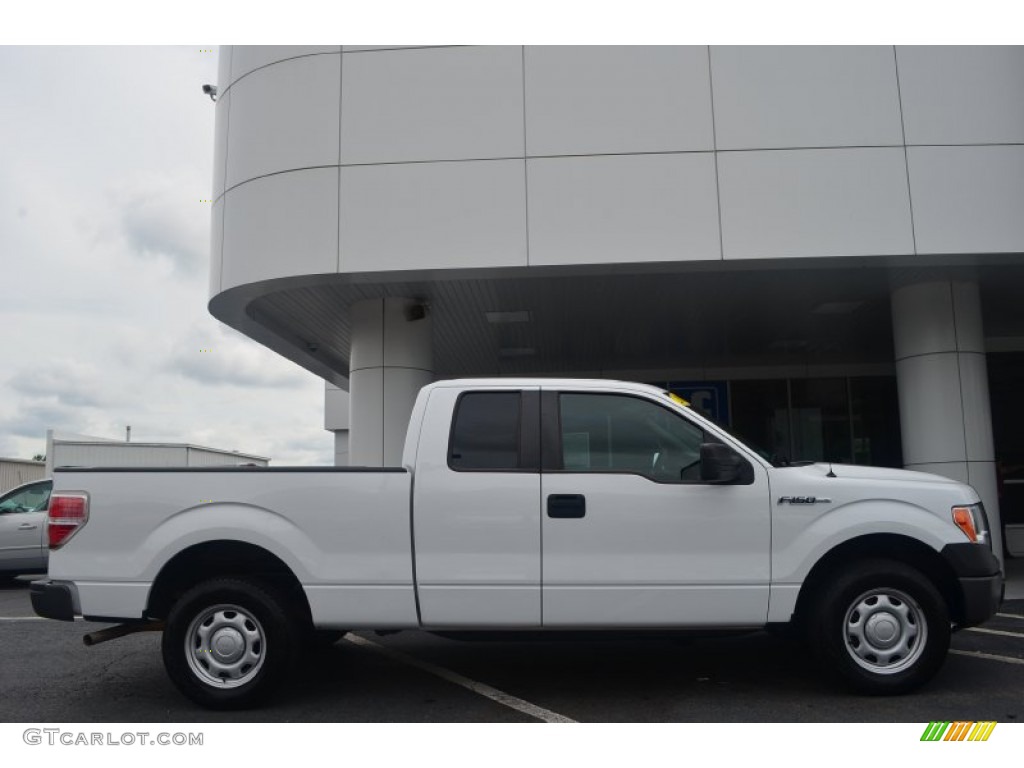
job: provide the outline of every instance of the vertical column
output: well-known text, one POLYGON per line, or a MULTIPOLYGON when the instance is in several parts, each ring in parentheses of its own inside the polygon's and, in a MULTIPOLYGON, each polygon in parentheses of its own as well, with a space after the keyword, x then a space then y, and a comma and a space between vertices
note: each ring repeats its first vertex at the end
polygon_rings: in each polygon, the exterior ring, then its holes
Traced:
POLYGON ((943 280, 900 287, 892 293, 893 328, 904 464, 906 468, 943 475, 972 485, 982 498, 992 530, 994 552, 1002 561, 1002 536, 998 503, 990 407, 980 297, 977 283, 943 280))
POLYGON ((349 462, 354 466, 396 466, 400 464, 408 421, 417 393, 433 379, 433 363, 431 321, 420 301, 390 297, 359 302, 351 306, 350 410, 349 462))
POLYGON ((326 430, 333 432, 334 436, 334 466, 347 466, 349 462, 349 440, 350 414, 349 393, 325 381, 325 392, 324 425, 326 430))

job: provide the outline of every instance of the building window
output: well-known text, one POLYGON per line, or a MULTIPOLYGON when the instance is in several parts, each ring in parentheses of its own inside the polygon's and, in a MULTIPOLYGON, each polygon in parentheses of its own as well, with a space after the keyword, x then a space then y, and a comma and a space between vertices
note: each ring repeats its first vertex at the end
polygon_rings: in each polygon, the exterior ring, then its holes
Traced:
POLYGON ((851 418, 847 378, 814 378, 810 379, 795 379, 790 381, 791 431, 793 444, 792 459, 796 461, 829 461, 839 463, 852 463, 851 418))
POLYGON ((902 468, 902 457, 900 423, 896 378, 886 376, 850 377, 851 420, 854 464, 902 468))
POLYGON ((784 380, 757 380, 735 381, 730 383, 732 423, 731 428, 734 434, 771 461, 789 460, 792 456, 790 431, 788 381, 784 380))
POLYGON ((851 377, 730 381, 731 428, 736 435, 775 461, 827 461, 891 467, 902 467, 899 413, 895 378, 891 376, 851 377))

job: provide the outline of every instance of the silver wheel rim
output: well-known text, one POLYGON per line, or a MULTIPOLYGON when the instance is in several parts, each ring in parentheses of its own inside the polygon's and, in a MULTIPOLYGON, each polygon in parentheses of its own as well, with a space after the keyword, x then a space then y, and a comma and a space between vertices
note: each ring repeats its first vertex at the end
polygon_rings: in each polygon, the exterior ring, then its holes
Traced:
POLYGON ((246 684, 258 674, 263 665, 267 653, 266 635, 260 623, 250 611, 237 605, 222 604, 205 609, 192 620, 185 635, 184 649, 190 668, 199 680, 209 685, 220 688, 233 688, 246 684))
POLYGON ((923 610, 914 599, 902 591, 890 588, 879 588, 864 593, 853 601, 845 615, 843 631, 845 649, 860 667, 877 674, 896 674, 912 666, 923 653, 927 639, 927 624, 923 610))

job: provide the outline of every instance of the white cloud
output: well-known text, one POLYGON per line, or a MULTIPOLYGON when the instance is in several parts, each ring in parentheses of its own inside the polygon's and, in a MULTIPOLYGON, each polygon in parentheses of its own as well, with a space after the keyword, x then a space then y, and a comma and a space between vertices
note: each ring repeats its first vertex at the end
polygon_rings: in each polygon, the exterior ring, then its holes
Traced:
POLYGON ((216 55, 189 48, 0 48, 0 220, 0 260, 4 283, 0 312, 0 454, 26 457, 43 450, 46 428, 119 438, 130 423, 134 439, 190 442, 271 456, 275 463, 332 463, 332 437, 322 429, 322 381, 213 319, 206 310, 209 217, 212 176, 213 107, 200 85, 216 81, 216 55))
POLYGON ((7 386, 27 400, 52 400, 66 406, 101 406, 110 402, 98 370, 93 364, 72 359, 56 359, 47 358, 27 364, 7 380, 7 386))
POLYGON ((166 180, 154 183, 149 189, 132 192, 117 207, 121 215, 121 230, 131 254, 144 259, 166 260, 173 268, 189 276, 201 275, 205 278, 208 259, 208 221, 197 214, 196 200, 186 201, 181 198, 182 184, 166 180))
POLYGON ((221 325, 194 325, 178 340, 164 366, 164 371, 170 375, 179 375, 203 385, 275 388, 300 388, 308 376, 302 370, 261 346, 221 325))

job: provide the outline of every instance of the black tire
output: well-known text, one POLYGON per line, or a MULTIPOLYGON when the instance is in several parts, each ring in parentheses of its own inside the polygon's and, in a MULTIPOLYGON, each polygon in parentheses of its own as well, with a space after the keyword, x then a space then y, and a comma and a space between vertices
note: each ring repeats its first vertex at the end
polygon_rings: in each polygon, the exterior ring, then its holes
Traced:
POLYGON ((201 583, 184 594, 170 610, 162 640, 162 654, 166 671, 177 688, 195 703, 210 709, 243 709, 259 705, 285 682, 294 664, 301 641, 299 627, 288 608, 288 599, 270 585, 233 578, 222 578, 201 583))
POLYGON ((874 695, 891 695, 909 692, 929 681, 944 663, 950 642, 951 627, 947 605, 933 583, 919 571, 902 563, 886 559, 872 559, 850 564, 819 585, 806 620, 808 641, 824 671, 837 677, 858 692, 874 695))

